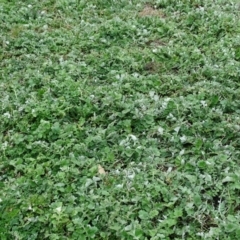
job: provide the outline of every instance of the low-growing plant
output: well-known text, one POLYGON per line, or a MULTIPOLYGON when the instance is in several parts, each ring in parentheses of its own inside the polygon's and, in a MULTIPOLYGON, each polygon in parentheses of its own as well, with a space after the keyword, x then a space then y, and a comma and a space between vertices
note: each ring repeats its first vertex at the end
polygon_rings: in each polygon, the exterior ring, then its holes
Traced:
POLYGON ((139 0, 113 0, 9 1, 1 0, 0 5, 1 39, 0 62, 0 123, 0 239, 7 239, 146 239, 240 239, 239 222, 239 177, 240 171, 238 160, 240 156, 239 79, 240 59, 239 36, 240 32, 239 5, 236 1, 216 0, 172 1, 156 0, 147 1, 139 0))

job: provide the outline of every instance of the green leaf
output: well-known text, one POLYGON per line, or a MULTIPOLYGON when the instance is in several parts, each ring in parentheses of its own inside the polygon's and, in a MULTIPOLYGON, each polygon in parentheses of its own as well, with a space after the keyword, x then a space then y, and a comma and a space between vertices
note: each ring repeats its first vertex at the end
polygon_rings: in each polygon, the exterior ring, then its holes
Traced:
POLYGON ((158 216, 159 212, 156 210, 151 210, 149 214, 149 218, 153 218, 157 216, 158 216))
POLYGON ((206 161, 200 160, 202 161, 198 161, 198 167, 201 169, 207 169, 208 165, 207 165, 206 161))
POLYGON ((140 210, 138 214, 140 219, 145 220, 149 219, 150 216, 149 215, 146 211, 140 210))

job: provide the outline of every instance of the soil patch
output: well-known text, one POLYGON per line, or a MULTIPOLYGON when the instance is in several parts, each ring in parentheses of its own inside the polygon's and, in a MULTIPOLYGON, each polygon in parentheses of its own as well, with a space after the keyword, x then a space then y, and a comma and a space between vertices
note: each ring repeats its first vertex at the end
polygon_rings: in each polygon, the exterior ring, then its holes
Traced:
POLYGON ((142 17, 149 17, 153 16, 158 17, 164 17, 164 14, 158 9, 153 8, 151 5, 146 5, 142 11, 140 13, 139 11, 139 16, 142 17))

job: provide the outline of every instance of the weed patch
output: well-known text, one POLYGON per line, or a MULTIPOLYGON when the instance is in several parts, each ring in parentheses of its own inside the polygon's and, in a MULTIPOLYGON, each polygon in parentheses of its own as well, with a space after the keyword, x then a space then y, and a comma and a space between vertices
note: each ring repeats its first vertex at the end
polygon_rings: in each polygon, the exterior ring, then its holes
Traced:
POLYGON ((239 239, 240 204, 239 197, 240 120, 239 115, 240 103, 239 98, 240 50, 239 46, 240 24, 239 3, 235 0, 198 1, 158 0, 145 1, 141 0, 82 0, 4 1, 0 2, 0 133, 0 223, 0 239, 141 239, 239 239))

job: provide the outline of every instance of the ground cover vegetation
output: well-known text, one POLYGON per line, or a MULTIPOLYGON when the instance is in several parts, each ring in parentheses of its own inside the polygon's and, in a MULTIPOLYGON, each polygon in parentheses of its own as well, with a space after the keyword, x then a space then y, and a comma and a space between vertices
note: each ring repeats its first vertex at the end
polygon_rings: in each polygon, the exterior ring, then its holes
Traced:
POLYGON ((0 0, 0 105, 0 239, 130 239, 240 239, 240 181, 240 92, 239 88, 240 64, 240 6, 237 0, 148 0, 44 0, 14 1, 0 0))

